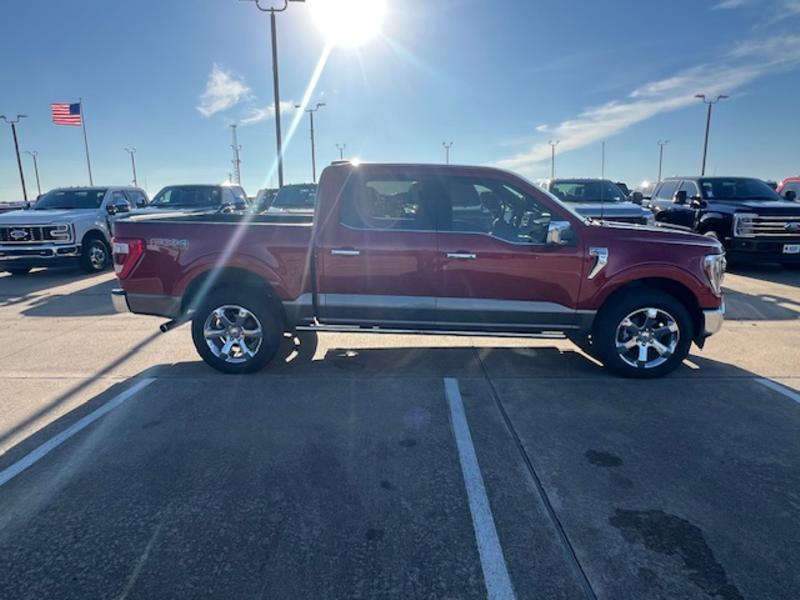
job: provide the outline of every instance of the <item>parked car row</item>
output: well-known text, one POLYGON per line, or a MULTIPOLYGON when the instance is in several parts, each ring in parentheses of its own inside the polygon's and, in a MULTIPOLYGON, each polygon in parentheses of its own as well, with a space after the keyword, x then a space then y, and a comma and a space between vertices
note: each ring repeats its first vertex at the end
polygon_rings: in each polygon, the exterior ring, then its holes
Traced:
POLYGON ((257 214, 262 211, 311 213, 317 188, 310 184, 286 186, 261 208, 257 204, 253 207, 242 186, 191 184, 166 186, 150 202, 144 190, 133 187, 79 187, 55 189, 41 196, 29 206, 22 202, 0 215, 0 271, 4 270, 16 275, 24 275, 34 268, 78 265, 89 274, 107 269, 111 264, 111 241, 116 220, 132 214, 161 214, 178 212, 182 214, 226 213, 251 211, 257 214))
POLYGON ((570 204, 513 174, 485 167, 337 163, 324 169, 311 215, 259 214, 138 214, 118 222, 114 246, 115 269, 121 286, 111 295, 117 310, 166 317, 163 331, 190 320, 193 341, 200 356, 211 366, 228 374, 257 371, 274 357, 286 331, 416 332, 478 335, 567 336, 614 372, 631 377, 656 377, 675 369, 687 355, 692 342, 702 347, 707 337, 719 330, 725 317, 722 292, 725 258, 720 240, 675 229, 648 227, 587 219, 570 204))

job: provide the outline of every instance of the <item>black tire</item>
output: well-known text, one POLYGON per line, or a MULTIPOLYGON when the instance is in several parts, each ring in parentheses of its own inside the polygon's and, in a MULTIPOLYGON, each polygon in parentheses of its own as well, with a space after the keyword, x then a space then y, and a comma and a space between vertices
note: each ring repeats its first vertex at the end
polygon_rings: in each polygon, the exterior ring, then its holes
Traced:
MULTIPOLYGON (((598 357, 609 370, 621 376, 632 378, 656 378, 671 372, 681 364, 688 354, 694 334, 692 320, 686 307, 674 297, 661 291, 652 289, 637 289, 620 293, 611 297, 602 308, 597 316, 593 330, 592 341, 598 357), (646 308, 657 308, 659 320, 663 315, 670 316, 678 328, 674 351, 661 364, 656 364, 659 357, 655 348, 650 348, 645 351, 648 358, 653 355, 653 360, 643 364, 637 361, 635 366, 626 360, 632 360, 631 353, 637 353, 639 348, 638 343, 625 358, 617 351, 617 339, 618 331, 626 317, 646 308), (647 366, 651 361, 654 366, 647 366)), ((666 332, 667 338, 657 338, 658 342, 666 341, 672 333, 666 332)), ((623 335, 628 335, 627 331, 622 331, 623 335)), ((653 339, 648 333, 647 338, 653 339)))
POLYGON ((16 276, 20 276, 27 275, 31 270, 31 268, 9 268, 5 270, 11 274, 11 275, 16 276))
MULTIPOLYGON (((212 292, 195 312, 192 322, 192 338, 197 352, 208 365, 221 372, 228 374, 238 374, 251 373, 262 369, 275 355, 281 346, 285 329, 282 317, 275 303, 265 296, 261 296, 256 292, 231 288, 221 288, 212 292), (213 313, 223 307, 240 307, 248 311, 255 320, 248 317, 246 322, 241 325, 241 329, 250 328, 260 325, 262 335, 260 345, 251 358, 246 357, 241 347, 234 343, 232 350, 237 356, 227 358, 216 355, 207 342, 204 332, 206 322, 211 318, 213 313), (230 362, 230 360, 239 360, 242 362, 230 362)), ((221 339, 211 340, 218 350, 225 349, 221 339)), ((249 343, 245 337, 245 344, 249 343)))
POLYGON ((90 274, 94 274, 104 271, 110 264, 111 253, 107 245, 103 240, 96 238, 91 238, 82 243, 80 262, 80 266, 83 271, 90 274))

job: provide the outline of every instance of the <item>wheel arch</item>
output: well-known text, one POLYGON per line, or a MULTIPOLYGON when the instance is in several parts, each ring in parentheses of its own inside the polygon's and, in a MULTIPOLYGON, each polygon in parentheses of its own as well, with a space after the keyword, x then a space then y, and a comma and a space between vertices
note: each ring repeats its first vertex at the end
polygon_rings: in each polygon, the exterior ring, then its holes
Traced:
POLYGON ((91 228, 82 235, 81 242, 82 247, 89 240, 94 240, 96 239, 102 241, 110 251, 111 250, 109 242, 106 236, 103 231, 97 228, 91 228))
POLYGON ((600 307, 600 311, 614 301, 615 297, 632 290, 653 289, 669 294, 681 303, 687 310, 692 320, 695 343, 701 343, 699 333, 703 331, 704 319, 702 309, 696 296, 688 285, 670 277, 643 277, 628 281, 615 289, 605 297, 600 307))
POLYGON ((727 235, 731 235, 726 230, 729 223, 724 214, 720 213, 707 213, 700 218, 697 228, 698 233, 703 234, 713 231, 718 234, 720 241, 727 235))
POLYGON ((181 300, 181 313, 186 314, 197 307, 204 297, 216 290, 226 287, 231 287, 240 290, 247 290, 264 296, 279 313, 284 325, 287 321, 285 311, 279 295, 275 289, 263 276, 245 268, 237 267, 225 267, 217 269, 210 269, 197 274, 186 287, 181 300))

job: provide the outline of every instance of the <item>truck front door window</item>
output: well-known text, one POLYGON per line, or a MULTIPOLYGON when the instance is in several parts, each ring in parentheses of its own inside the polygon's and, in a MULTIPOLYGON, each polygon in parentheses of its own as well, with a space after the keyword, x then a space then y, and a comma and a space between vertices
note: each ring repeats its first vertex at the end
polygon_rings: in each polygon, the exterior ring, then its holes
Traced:
POLYGON ((478 180, 461 177, 447 177, 444 184, 447 190, 451 206, 445 212, 450 218, 443 218, 440 226, 442 230, 467 233, 483 233, 511 243, 544 244, 551 217, 549 210, 531 197, 500 182, 478 180))

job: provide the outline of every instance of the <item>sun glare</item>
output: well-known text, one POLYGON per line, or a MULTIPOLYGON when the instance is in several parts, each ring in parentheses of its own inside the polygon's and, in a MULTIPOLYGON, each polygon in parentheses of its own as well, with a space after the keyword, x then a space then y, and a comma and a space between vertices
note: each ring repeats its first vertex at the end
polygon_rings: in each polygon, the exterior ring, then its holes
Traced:
POLYGON ((339 46, 355 47, 361 45, 380 34, 386 11, 386 5, 385 0, 309 0, 307 3, 315 24, 323 33, 327 41, 331 44, 339 46))

